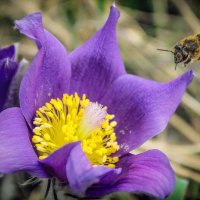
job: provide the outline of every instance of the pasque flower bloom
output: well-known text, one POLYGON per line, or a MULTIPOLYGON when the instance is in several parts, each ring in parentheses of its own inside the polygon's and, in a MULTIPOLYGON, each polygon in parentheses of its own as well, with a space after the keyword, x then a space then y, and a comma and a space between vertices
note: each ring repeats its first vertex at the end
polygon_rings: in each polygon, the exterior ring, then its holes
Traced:
POLYGON ((15 45, 11 45, 3 49, 2 47, 0 50, 0 111, 2 111, 6 106, 7 108, 7 104, 6 104, 9 99, 11 91, 11 87, 12 81, 16 73, 18 68, 18 64, 16 61, 16 47, 15 45))
POLYGON ((43 27, 41 13, 35 13, 16 21, 16 26, 21 32, 34 40, 38 47, 38 51, 24 77, 20 87, 20 108, 10 108, 0 113, 0 172, 9 173, 22 170, 38 177, 55 177, 69 185, 76 195, 99 197, 115 191, 140 192, 152 195, 161 199, 170 194, 174 188, 175 180, 173 171, 166 156, 158 150, 152 150, 136 155, 128 153, 142 144, 147 140, 161 132, 166 126, 181 100, 183 93, 193 78, 192 72, 189 71, 172 81, 165 83, 159 83, 128 74, 125 71, 116 40, 116 26, 119 15, 118 9, 112 6, 110 10, 110 14, 105 24, 96 34, 80 47, 68 55, 65 49, 59 41, 43 27))

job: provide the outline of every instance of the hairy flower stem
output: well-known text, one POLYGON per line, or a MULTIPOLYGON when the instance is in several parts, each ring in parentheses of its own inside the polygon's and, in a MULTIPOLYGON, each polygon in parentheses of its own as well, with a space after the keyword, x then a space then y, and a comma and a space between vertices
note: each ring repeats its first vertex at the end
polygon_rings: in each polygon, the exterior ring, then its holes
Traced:
POLYGON ((51 185, 51 181, 52 183, 51 179, 48 179, 47 186, 44 197, 44 199, 46 199, 49 193, 49 192, 51 185))
POLYGON ((58 200, 58 198, 55 186, 56 186, 56 180, 57 179, 53 178, 52 182, 53 186, 52 184, 53 188, 53 194, 54 200, 58 200))

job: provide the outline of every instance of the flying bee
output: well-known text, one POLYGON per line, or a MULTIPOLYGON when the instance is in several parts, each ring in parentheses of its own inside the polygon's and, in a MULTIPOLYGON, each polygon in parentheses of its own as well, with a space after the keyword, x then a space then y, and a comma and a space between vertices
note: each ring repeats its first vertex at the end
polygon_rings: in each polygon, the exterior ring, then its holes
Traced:
POLYGON ((183 63, 184 67, 188 66, 186 65, 194 61, 200 60, 200 34, 196 34, 198 35, 191 35, 184 38, 177 42, 174 47, 174 51, 167 50, 163 49, 157 49, 163 51, 167 51, 173 53, 174 57, 175 69, 176 71, 176 68, 177 64, 182 63, 183 63))

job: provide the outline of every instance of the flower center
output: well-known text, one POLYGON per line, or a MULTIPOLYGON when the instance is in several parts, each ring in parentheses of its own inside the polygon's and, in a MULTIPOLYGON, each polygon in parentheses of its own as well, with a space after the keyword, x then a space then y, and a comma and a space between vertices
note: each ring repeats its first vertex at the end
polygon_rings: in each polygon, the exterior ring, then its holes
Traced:
POLYGON ((39 155, 39 159, 43 159, 61 147, 72 142, 81 141, 82 148, 88 158, 93 165, 104 165, 108 167, 115 167, 115 163, 118 161, 118 157, 112 157, 111 155, 116 152, 119 148, 114 131, 114 127, 117 125, 116 121, 113 121, 114 115, 107 114, 107 108, 97 103, 90 102, 90 100, 86 98, 85 94, 80 98, 77 93, 73 95, 64 94, 62 99, 51 99, 49 103, 47 103, 36 111, 36 116, 33 123, 36 126, 33 130, 34 136, 33 134, 32 142, 34 143, 39 155))

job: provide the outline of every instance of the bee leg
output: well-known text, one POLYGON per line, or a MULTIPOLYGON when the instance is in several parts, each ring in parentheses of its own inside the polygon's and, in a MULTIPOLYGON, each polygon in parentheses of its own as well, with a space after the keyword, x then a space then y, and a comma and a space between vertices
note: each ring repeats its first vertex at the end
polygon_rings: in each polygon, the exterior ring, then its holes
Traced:
POLYGON ((184 61, 183 65, 184 63, 184 67, 186 67, 188 63, 192 62, 190 61, 192 60, 188 57, 186 61, 184 61))

